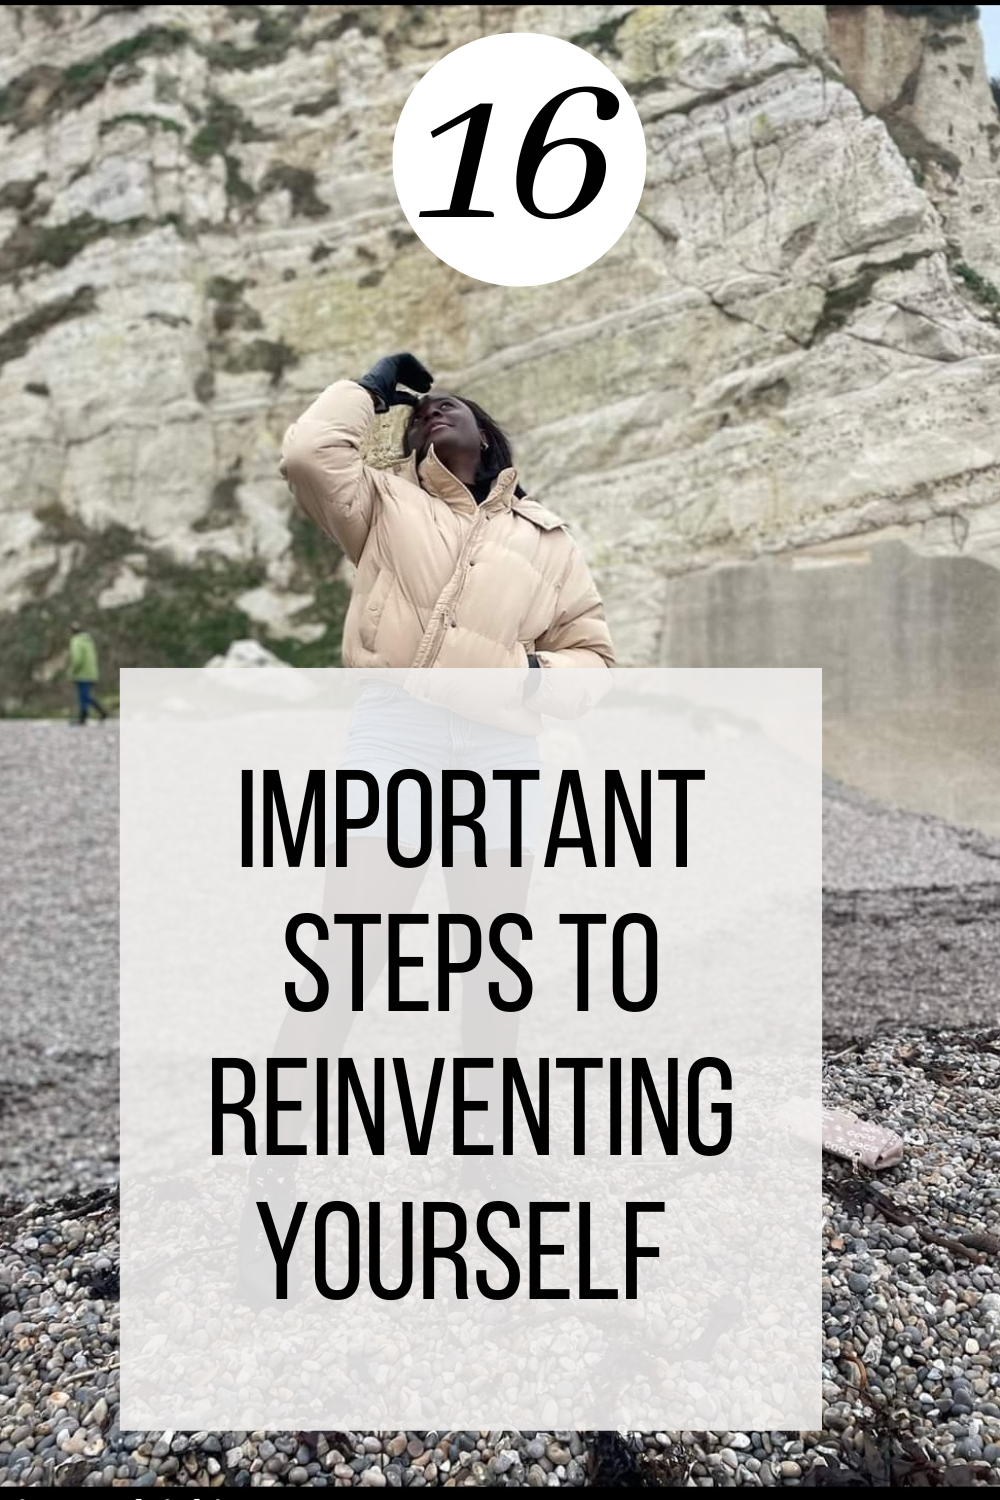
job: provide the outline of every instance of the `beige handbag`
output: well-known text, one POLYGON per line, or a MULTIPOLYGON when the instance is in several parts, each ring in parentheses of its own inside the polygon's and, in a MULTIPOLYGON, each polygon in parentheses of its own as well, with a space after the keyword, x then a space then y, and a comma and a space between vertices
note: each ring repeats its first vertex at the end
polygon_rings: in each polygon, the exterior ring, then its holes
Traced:
POLYGON ((904 1145, 902 1137, 894 1131, 862 1119, 850 1111, 823 1107, 819 1112, 815 1105, 800 1099, 794 1099, 781 1111, 781 1118, 791 1132, 800 1139, 815 1143, 817 1116, 820 1125, 822 1151, 843 1158, 870 1171, 881 1171, 894 1167, 902 1160, 904 1145))

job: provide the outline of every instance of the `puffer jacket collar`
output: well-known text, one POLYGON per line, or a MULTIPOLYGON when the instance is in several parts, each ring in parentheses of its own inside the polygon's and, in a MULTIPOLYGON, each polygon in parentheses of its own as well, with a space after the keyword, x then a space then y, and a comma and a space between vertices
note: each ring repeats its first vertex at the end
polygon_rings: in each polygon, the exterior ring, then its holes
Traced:
POLYGON ((432 443, 420 464, 413 453, 396 471, 398 475, 452 506, 458 511, 474 515, 481 509, 497 510, 512 509, 544 530, 553 530, 565 526, 564 522, 552 512, 527 496, 516 497, 517 470, 511 467, 500 472, 486 500, 479 507, 469 490, 438 457, 432 443))

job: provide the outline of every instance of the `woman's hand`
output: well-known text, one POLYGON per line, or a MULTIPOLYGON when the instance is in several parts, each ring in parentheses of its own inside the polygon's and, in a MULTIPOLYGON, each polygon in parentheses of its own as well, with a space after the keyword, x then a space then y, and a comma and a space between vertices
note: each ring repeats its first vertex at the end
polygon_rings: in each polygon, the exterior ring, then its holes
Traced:
POLYGON ((433 376, 413 354, 405 352, 383 357, 357 382, 371 394, 377 412, 383 412, 396 405, 416 406, 418 397, 410 392, 426 393, 432 386, 433 376), (411 389, 404 391, 396 389, 399 383, 411 389))

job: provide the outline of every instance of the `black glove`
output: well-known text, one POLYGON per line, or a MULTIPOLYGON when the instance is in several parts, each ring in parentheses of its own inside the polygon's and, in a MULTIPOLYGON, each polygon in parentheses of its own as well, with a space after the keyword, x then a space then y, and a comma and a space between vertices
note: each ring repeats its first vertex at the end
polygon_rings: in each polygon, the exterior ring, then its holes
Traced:
POLYGON ((536 654, 529 653, 527 657, 529 668, 534 670, 530 671, 523 688, 522 701, 533 695, 541 683, 541 666, 536 654))
POLYGON ((422 394, 430 390, 433 380, 431 373, 412 354, 404 352, 384 357, 377 362, 374 367, 356 382, 371 393, 376 411, 383 412, 396 405, 416 405, 418 397, 407 391, 396 390, 399 382, 422 394))

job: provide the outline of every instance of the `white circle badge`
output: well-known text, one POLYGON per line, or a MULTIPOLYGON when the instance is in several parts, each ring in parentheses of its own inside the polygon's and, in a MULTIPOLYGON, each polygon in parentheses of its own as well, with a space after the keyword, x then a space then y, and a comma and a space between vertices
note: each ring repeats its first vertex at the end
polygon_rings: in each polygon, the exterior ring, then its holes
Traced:
POLYGON ((567 41, 534 33, 507 33, 479 39, 454 50, 432 67, 411 92, 397 123, 393 152, 394 183, 403 212, 416 234, 439 259, 469 277, 504 286, 540 285, 569 277, 596 261, 616 243, 634 216, 644 186, 646 163, 644 131, 633 102, 615 75, 594 56, 567 41))

